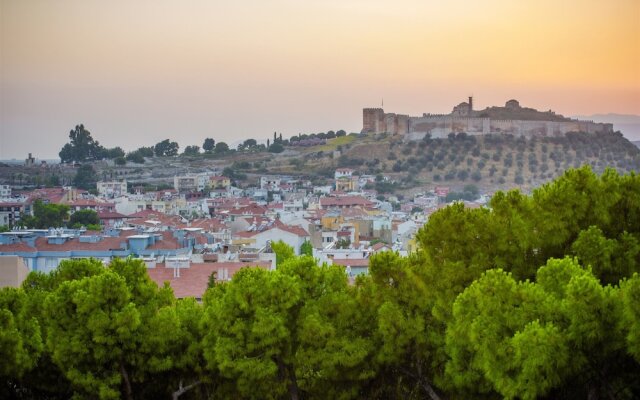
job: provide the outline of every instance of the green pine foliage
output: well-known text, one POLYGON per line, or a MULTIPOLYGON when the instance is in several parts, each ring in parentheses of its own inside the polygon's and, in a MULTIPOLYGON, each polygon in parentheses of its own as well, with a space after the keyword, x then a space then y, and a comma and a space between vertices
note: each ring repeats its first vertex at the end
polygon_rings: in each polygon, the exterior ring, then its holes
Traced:
POLYGON ((279 264, 274 271, 248 267, 239 271, 231 281, 209 285, 202 304, 193 299, 175 299, 169 286, 159 287, 148 278, 144 264, 137 259, 115 260, 107 267, 97 260, 69 260, 50 274, 31 273, 21 287, 0 289, 0 398, 133 398, 366 399, 512 399, 639 398, 640 390, 640 177, 634 173, 622 176, 610 169, 598 176, 587 167, 568 172, 526 196, 517 191, 496 194, 487 208, 466 209, 460 202, 435 213, 417 235, 419 250, 405 257, 389 251, 370 257, 369 274, 350 283, 342 267, 318 265, 304 246, 299 257, 283 242, 271 243, 279 264))

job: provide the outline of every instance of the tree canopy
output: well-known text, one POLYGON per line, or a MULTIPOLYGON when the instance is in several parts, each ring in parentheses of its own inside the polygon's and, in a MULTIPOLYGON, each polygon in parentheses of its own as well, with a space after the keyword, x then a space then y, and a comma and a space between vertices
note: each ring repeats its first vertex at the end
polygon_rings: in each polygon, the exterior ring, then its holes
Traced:
POLYGON ((166 139, 157 143, 154 147, 154 152, 155 156, 159 157, 166 156, 175 156, 178 154, 179 146, 177 142, 171 141, 168 139, 166 139))
POLYGON ((196 155, 200 153, 200 149, 199 146, 193 145, 189 145, 191 146, 186 146, 183 152, 184 155, 196 155))
POLYGON ((96 211, 88 209, 78 210, 72 214, 69 220, 69 225, 73 227, 85 226, 86 227, 90 225, 100 225, 100 220, 96 211))
POLYGON ((217 142, 215 146, 215 153, 220 154, 221 154, 225 153, 229 151, 229 147, 227 143, 223 142, 217 142))
POLYGON ((70 142, 64 145, 59 154, 62 162, 81 162, 87 160, 94 160, 99 158, 103 153, 103 149, 99 142, 94 140, 89 131, 81 124, 76 126, 69 134, 70 142))
POLYGON ((211 138, 206 138, 203 143, 202 147, 205 152, 209 153, 213 151, 215 147, 215 140, 211 138))
POLYGON ((88 190, 95 189, 98 177, 92 165, 88 164, 84 164, 78 167, 76 174, 73 179, 74 186, 78 188, 88 190))
POLYGON ((375 254, 369 259, 369 274, 350 279, 342 266, 319 265, 310 255, 295 256, 294 250, 281 241, 271 243, 278 263, 275 270, 246 267, 237 272, 230 282, 210 283, 201 304, 192 299, 176 300, 169 286, 158 286, 149 279, 142 260, 114 260, 106 267, 100 261, 83 259, 66 261, 50 274, 31 272, 20 289, 0 288, 0 377, 0 398, 162 398, 184 396, 191 398, 385 399, 462 398, 553 399, 598 398, 634 399, 640 396, 640 287, 640 177, 634 173, 621 176, 611 169, 598 176, 588 168, 573 170, 527 196, 517 191, 495 193, 488 207, 467 210, 461 202, 435 212, 417 234, 418 250, 404 257, 392 251, 375 254))
POLYGON ((124 157, 125 154, 121 147, 115 147, 111 149, 107 149, 100 145, 98 141, 94 140, 89 131, 83 125, 76 125, 74 129, 70 131, 69 136, 70 142, 64 145, 59 154, 62 163, 90 161, 104 159, 115 159, 120 157, 124 157))
POLYGON ((21 219, 21 223, 28 228, 45 229, 63 227, 69 216, 69 206, 61 204, 45 204, 42 200, 38 199, 33 204, 33 216, 26 216, 21 219))

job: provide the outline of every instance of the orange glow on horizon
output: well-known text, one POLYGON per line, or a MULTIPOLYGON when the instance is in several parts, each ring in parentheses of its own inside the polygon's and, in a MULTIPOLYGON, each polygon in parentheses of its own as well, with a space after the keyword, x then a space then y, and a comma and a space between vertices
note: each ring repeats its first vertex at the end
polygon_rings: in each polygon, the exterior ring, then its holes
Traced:
POLYGON ((181 145, 199 142, 202 136, 257 137, 278 130, 287 135, 338 128, 359 130, 361 107, 377 105, 383 96, 390 111, 405 113, 446 112, 469 95, 476 95, 478 107, 501 104, 516 97, 523 105, 553 110, 566 115, 614 112, 640 114, 640 4, 637 0, 489 1, 353 0, 305 1, 288 0, 229 2, 191 1, 186 3, 173 0, 122 2, 63 0, 57 2, 0 0, 0 86, 1 95, 0 158, 22 153, 27 146, 16 145, 9 139, 35 131, 57 136, 49 145, 54 148, 66 141, 65 133, 79 121, 108 135, 100 141, 110 145, 111 135, 126 137, 141 133, 140 145, 173 135, 184 125, 198 134, 181 145))

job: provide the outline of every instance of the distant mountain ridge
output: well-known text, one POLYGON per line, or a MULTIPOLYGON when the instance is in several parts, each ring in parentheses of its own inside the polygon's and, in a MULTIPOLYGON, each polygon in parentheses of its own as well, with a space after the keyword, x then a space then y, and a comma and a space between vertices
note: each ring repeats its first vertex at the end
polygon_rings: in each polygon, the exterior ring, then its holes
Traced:
POLYGON ((606 114, 599 114, 575 116, 572 117, 583 120, 591 120, 595 122, 606 123, 612 123, 614 126, 614 130, 618 130, 623 133, 624 136, 630 140, 640 140, 640 115, 608 113, 606 114))

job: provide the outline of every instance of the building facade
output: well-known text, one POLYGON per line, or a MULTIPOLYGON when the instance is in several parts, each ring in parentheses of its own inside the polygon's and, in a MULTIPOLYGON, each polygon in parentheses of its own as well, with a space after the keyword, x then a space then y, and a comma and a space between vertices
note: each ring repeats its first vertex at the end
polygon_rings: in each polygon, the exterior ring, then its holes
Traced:
POLYGON ((101 181, 97 182, 97 191, 100 196, 111 198, 122 196, 127 193, 127 184, 126 180, 122 181, 101 181))
POLYGON ((613 124, 570 119, 556 114, 551 111, 543 112, 528 108, 521 107, 518 101, 513 99, 506 102, 505 107, 492 107, 479 111, 473 111, 473 101, 471 97, 468 102, 464 102, 454 107, 450 114, 424 114, 420 117, 412 117, 390 113, 385 113, 382 108, 363 108, 363 133, 386 133, 407 135, 409 140, 418 140, 428 134, 435 138, 444 138, 451 133, 466 133, 470 135, 501 134, 511 134, 519 136, 543 136, 562 135, 569 132, 604 133, 613 133, 613 124))

